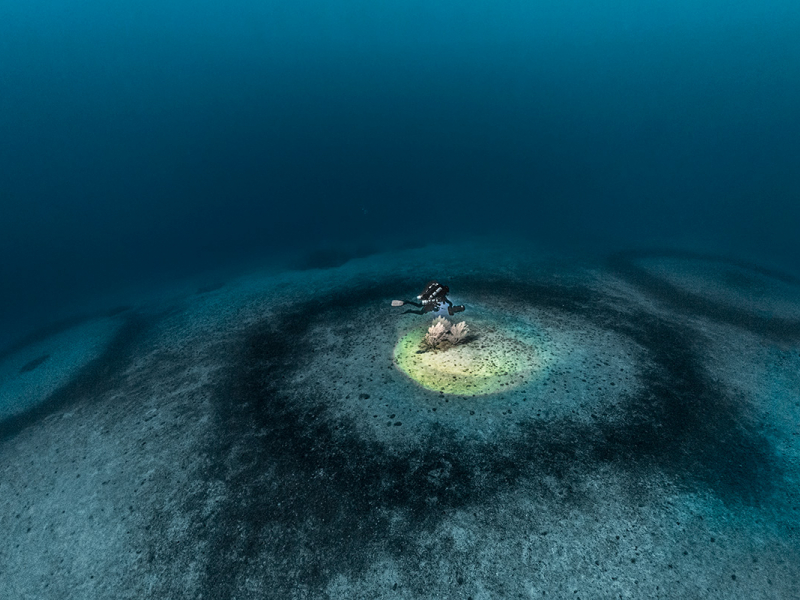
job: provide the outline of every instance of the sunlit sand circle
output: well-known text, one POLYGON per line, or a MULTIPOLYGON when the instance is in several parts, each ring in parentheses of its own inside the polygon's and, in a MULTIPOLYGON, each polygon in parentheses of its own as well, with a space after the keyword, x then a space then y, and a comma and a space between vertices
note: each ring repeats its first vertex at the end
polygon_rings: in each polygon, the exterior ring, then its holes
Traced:
POLYGON ((426 327, 416 328, 406 333, 398 342, 394 350, 395 363, 402 371, 421 386, 432 391, 458 395, 484 395, 505 391, 525 383, 543 369, 545 363, 544 354, 530 341, 525 341, 518 332, 500 325, 478 325, 470 323, 474 336, 464 343, 442 350, 425 350, 421 343, 426 333, 426 327))

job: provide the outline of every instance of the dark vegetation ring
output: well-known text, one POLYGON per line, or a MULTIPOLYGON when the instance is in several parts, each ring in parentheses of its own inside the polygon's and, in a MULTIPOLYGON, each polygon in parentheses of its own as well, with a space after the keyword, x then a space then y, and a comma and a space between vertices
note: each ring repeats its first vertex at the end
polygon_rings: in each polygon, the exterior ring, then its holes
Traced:
MULTIPOLYGON (((550 422, 526 421, 517 435, 500 443, 462 439, 440 426, 409 449, 390 448, 360 437, 352 423, 326 419, 325 398, 305 397, 301 403, 288 384, 302 370, 315 344, 309 332, 317 322, 363 321, 365 310, 407 290, 412 282, 388 279, 293 307, 249 327, 231 350, 231 365, 215 397, 216 436, 208 444, 207 484, 185 498, 187 512, 195 514, 193 527, 208 550, 204 586, 211 597, 233 597, 241 574, 265 539, 283 536, 275 553, 300 557, 313 542, 316 560, 303 569, 303 581, 314 590, 323 591, 331 574, 360 573, 369 566, 374 549, 400 556, 417 534, 434 529, 451 509, 476 510, 523 482, 557 478, 566 489, 580 489, 580 479, 608 466, 627 474, 632 482, 660 474, 691 490, 701 488, 732 502, 756 503, 773 489, 781 474, 768 440, 747 425, 741 404, 707 376, 691 328, 647 313, 622 314, 599 293, 586 287, 519 282, 500 278, 456 277, 450 283, 464 296, 489 294, 571 315, 631 339, 649 352, 654 364, 643 371, 644 389, 622 401, 623 420, 580 423, 561 418, 550 422), (216 527, 207 528, 199 507, 206 505, 205 493, 222 482, 227 491, 215 511, 216 527), (393 525, 396 514, 403 514, 403 527, 393 525)), ((297 583, 297 572, 274 573, 270 586, 287 597, 297 583)), ((577 492, 553 500, 565 511, 584 508, 585 499, 577 492)))
POLYGON ((781 341, 800 341, 800 319, 796 319, 764 314, 687 289, 667 280, 641 265, 641 261, 651 259, 674 259, 690 261, 704 261, 724 267, 731 267, 780 284, 796 287, 800 299, 800 279, 783 272, 766 268, 741 260, 691 252, 666 250, 668 251, 629 251, 617 253, 608 260, 613 271, 646 293, 677 310, 708 318, 715 321, 746 329, 755 334, 781 341))

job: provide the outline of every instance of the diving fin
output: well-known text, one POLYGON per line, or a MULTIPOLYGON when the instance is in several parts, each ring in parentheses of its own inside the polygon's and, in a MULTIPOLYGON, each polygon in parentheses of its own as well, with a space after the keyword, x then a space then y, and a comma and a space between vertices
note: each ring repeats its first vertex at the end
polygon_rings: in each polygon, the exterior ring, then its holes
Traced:
POLYGON ((448 307, 448 312, 450 316, 452 316, 457 313, 462 312, 465 310, 465 306, 461 305, 456 305, 458 306, 452 306, 448 307))

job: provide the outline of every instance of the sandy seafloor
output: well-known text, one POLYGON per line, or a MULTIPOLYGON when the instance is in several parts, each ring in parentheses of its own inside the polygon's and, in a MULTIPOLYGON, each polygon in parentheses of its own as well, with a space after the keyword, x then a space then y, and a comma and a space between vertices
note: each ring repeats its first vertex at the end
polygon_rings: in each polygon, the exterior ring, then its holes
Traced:
POLYGON ((9 599, 126 598, 367 598, 800 598, 800 282, 789 275, 733 259, 676 251, 622 253, 595 264, 578 263, 518 245, 469 245, 420 248, 359 258, 328 268, 255 272, 201 286, 186 283, 145 300, 54 326, 0 355, 0 597, 9 599), (525 369, 489 395, 444 393, 418 385, 399 368, 394 352, 401 337, 430 323, 430 316, 403 315, 389 301, 415 295, 434 277, 450 284, 452 300, 468 307, 457 319, 471 324, 473 350, 504 332, 532 353, 525 369))

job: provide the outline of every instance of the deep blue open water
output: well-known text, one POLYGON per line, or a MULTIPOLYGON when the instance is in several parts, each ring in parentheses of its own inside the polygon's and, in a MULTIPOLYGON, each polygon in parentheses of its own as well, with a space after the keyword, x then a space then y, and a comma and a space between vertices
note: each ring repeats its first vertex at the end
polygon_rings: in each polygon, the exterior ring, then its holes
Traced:
POLYGON ((374 245, 391 235, 399 246, 480 234, 521 235, 558 249, 594 252, 633 246, 704 245, 785 265, 798 263, 797 227, 800 222, 800 4, 791 0, 687 1, 383 1, 351 0, 116 2, 64 0, 7 0, 0 5, 0 308, 3 320, 35 322, 66 302, 123 286, 164 280, 291 249, 374 245))

